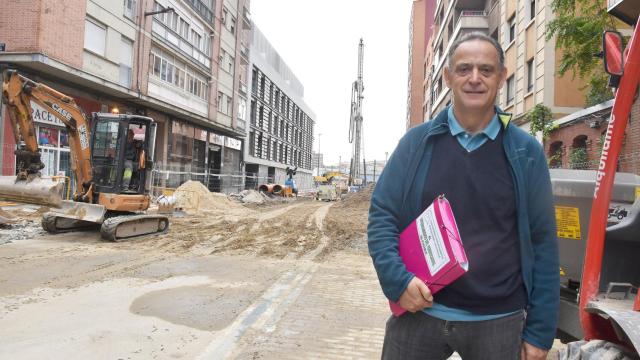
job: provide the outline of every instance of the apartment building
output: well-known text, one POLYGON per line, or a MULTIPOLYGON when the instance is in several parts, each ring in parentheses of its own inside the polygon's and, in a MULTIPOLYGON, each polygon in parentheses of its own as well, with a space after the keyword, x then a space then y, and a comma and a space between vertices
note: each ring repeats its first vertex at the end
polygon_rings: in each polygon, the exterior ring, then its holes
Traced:
MULTIPOLYGON (((63 8, 43 0, 7 3, 0 16, 0 36, 6 43, 5 51, 0 54, 1 68, 15 68, 34 80, 42 82, 74 98, 85 113, 97 111, 140 114, 152 117, 158 124, 156 147, 156 168, 162 181, 161 186, 176 187, 188 179, 202 180, 214 191, 226 190, 220 173, 240 169, 242 143, 246 132, 238 120, 238 112, 230 111, 228 117, 219 116, 218 81, 221 63, 217 57, 222 37, 233 45, 229 49, 235 59, 236 44, 250 27, 247 0, 232 1, 228 9, 240 22, 240 29, 232 40, 220 30, 223 10, 228 1, 200 0, 69 0, 63 8)), ((68 141, 65 128, 52 116, 33 103, 33 112, 46 165, 44 173, 49 175, 70 174, 68 141)), ((2 111, 0 119, 2 146, 2 174, 12 174, 15 170, 13 154, 14 142, 6 112, 2 111)), ((224 79, 221 88, 228 87, 234 109, 239 107, 240 101, 234 95, 240 81, 239 70, 236 78, 224 79)))
POLYGON ((410 20, 410 37, 408 73, 408 86, 407 109, 406 128, 408 129, 423 122, 424 114, 424 94, 423 83, 426 75, 425 56, 433 30, 434 13, 436 5, 434 1, 424 0, 414 0, 412 4, 412 10, 410 20))
POLYGON ((515 123, 527 129, 522 117, 536 104, 541 103, 549 107, 556 118, 564 116, 583 108, 584 104, 584 83, 577 79, 573 79, 571 72, 560 78, 557 73, 562 53, 555 49, 555 41, 546 41, 545 34, 546 24, 554 17, 550 7, 540 0, 439 0, 436 5, 433 39, 430 50, 431 58, 425 56, 425 65, 428 74, 424 81, 425 89, 425 120, 432 117, 451 103, 451 94, 443 78, 443 71, 448 52, 452 43, 464 34, 474 31, 481 31, 499 41, 505 52, 505 64, 507 68, 507 80, 497 99, 497 103, 503 110, 514 114, 515 123))
POLYGON ((247 136, 247 145, 245 153, 245 169, 247 173, 247 187, 253 186, 251 179, 256 177, 267 178, 276 183, 284 183, 287 167, 298 168, 295 179, 299 188, 303 189, 313 187, 312 165, 312 151, 315 116, 303 99, 304 89, 301 83, 259 29, 254 24, 252 31, 250 50, 250 64, 251 68, 250 83, 251 104, 250 109, 250 124, 247 136))

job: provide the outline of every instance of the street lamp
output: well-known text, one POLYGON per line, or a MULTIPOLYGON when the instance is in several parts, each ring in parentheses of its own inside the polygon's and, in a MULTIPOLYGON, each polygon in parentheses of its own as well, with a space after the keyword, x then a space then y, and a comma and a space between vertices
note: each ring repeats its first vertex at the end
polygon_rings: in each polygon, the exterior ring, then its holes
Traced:
POLYGON ((161 10, 149 12, 145 12, 144 15, 145 17, 162 13, 173 12, 175 12, 174 8, 170 7, 168 7, 161 10))

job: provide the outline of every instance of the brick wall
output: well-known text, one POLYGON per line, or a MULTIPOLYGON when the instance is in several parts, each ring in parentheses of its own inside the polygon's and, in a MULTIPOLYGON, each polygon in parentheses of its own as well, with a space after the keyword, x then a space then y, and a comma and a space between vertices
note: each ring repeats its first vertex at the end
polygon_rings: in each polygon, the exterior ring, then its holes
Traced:
MULTIPOLYGON (((545 142, 545 152, 548 158, 553 154, 552 147, 555 142, 562 142, 562 150, 561 163, 558 164, 550 163, 551 167, 571 168, 570 159, 570 153, 573 147, 574 139, 582 135, 586 136, 587 156, 588 162, 586 168, 591 169, 596 169, 600 158, 601 140, 601 135, 607 130, 607 122, 602 122, 598 128, 590 128, 587 121, 579 120, 567 126, 554 131, 545 142)), ((636 101, 632 107, 631 113, 619 159, 619 171, 634 173, 640 175, 640 101, 636 101)))
POLYGON ((86 9, 86 1, 82 0, 3 0, 0 15, 0 37, 7 47, 7 52, 39 52, 66 64, 79 68, 82 66, 82 55, 84 44, 84 21, 86 9))

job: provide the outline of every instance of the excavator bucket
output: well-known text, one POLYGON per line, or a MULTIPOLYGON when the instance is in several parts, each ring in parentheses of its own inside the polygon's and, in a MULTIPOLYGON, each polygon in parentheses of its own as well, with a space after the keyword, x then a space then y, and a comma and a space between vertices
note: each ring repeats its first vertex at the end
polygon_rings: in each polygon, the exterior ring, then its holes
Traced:
POLYGON ((70 201, 62 201, 59 207, 51 210, 50 213, 54 214, 58 217, 100 224, 103 222, 106 211, 105 207, 101 205, 70 201))
POLYGON ((3 200, 47 206, 58 207, 62 203, 63 199, 64 183, 38 177, 33 177, 26 180, 17 180, 16 176, 0 176, 0 199, 3 200))

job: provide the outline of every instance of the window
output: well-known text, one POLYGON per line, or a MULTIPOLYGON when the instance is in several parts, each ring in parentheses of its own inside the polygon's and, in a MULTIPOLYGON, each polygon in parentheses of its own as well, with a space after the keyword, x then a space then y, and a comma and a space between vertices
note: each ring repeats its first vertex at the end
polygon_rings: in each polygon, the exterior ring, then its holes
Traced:
POLYGON ((527 62, 527 68, 526 66, 527 72, 527 92, 529 92, 533 91, 535 78, 534 80, 534 60, 533 58, 528 61, 527 62))
POLYGON ((226 115, 231 115, 231 111, 232 101, 231 97, 230 97, 222 92, 218 92, 218 111, 226 115))
POLYGON ((136 12, 136 5, 137 1, 135 0, 124 0, 124 16, 130 19, 130 20, 134 20, 134 19, 136 12))
POLYGON ((119 82, 121 86, 130 87, 131 85, 132 62, 133 50, 133 42, 125 37, 121 37, 120 56, 119 82))
POLYGON ((177 13, 176 12, 172 12, 167 15, 170 16, 170 19, 168 19, 169 23, 167 25, 175 32, 179 31, 178 30, 179 17, 177 13))
MULTIPOLYGON (((233 75, 234 71, 234 59, 229 53, 224 50, 221 50, 222 69, 229 73, 229 74, 233 75)), ((264 90, 264 77, 263 79, 262 78, 263 82, 262 86, 264 90)))
MULTIPOLYGON (((164 23, 165 21, 165 15, 168 13, 158 13, 154 15, 154 18, 158 19, 159 21, 164 23)), ((156 1, 155 3, 154 1, 154 6, 153 11, 163 11, 165 8, 156 1)))
POLYGON ((202 76, 194 70, 172 56, 164 52, 157 48, 154 48, 150 56, 150 66, 149 73, 163 81, 167 82, 188 92, 204 100, 207 99, 208 84, 204 76, 202 76))
POLYGON ((199 50, 201 49, 201 35, 196 32, 196 31, 192 29, 191 32, 191 41, 195 48, 199 50))
POLYGON ((513 102, 515 95, 515 85, 514 74, 507 79, 507 87, 506 92, 507 100, 507 104, 511 104, 513 102))
POLYGON ((221 23, 222 21, 222 25, 226 26, 227 24, 228 14, 228 10, 225 8, 223 8, 221 23))
POLYGON ((233 34, 235 34, 236 23, 236 19, 233 17, 232 16, 230 22, 229 31, 233 34))
POLYGON ((186 21, 181 18, 180 17, 179 24, 180 22, 179 32, 181 36, 185 39, 188 39, 189 37, 189 25, 186 21))
POLYGON ((536 14, 536 1, 534 0, 530 0, 529 9, 530 14, 529 20, 533 20, 535 18, 536 14))
POLYGON ((245 120, 246 114, 246 108, 247 108, 246 104, 246 100, 245 100, 241 98, 239 99, 238 110, 238 119, 243 120, 245 120))
POLYGON ((84 48, 94 53, 104 56, 106 52, 106 27, 99 24, 89 19, 85 19, 85 31, 84 48))
POLYGON ((509 20, 507 24, 507 34, 506 41, 507 45, 511 43, 511 42, 515 40, 515 15, 509 19, 509 20))

